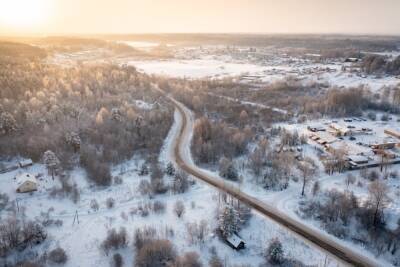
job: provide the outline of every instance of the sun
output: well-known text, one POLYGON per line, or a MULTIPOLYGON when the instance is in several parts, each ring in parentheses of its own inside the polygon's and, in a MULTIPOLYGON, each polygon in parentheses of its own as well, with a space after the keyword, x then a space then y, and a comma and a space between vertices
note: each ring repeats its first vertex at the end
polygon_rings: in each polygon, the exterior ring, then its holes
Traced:
POLYGON ((38 26, 42 24, 45 20, 48 14, 48 0, 0 0, 0 23, 10 27, 21 28, 30 28, 38 26))

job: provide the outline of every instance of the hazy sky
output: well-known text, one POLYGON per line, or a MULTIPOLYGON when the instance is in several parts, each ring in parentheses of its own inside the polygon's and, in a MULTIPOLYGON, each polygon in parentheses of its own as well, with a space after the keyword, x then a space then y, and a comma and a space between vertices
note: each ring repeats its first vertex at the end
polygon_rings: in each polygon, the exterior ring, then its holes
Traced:
POLYGON ((231 32, 254 33, 347 33, 400 34, 400 0, 0 0, 0 34, 27 33, 52 34, 57 33, 67 34, 76 33, 131 33, 190 32, 231 32))

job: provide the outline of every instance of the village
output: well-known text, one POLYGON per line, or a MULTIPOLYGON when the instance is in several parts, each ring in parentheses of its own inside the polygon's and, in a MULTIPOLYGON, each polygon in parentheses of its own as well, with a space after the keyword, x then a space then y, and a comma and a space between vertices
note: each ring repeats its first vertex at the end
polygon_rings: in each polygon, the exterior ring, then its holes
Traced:
MULTIPOLYGON (((386 168, 390 165, 400 163, 400 131, 398 127, 398 122, 396 116, 387 118, 384 114, 384 121, 372 120, 367 117, 356 117, 337 119, 324 119, 312 121, 301 125, 295 124, 290 124, 283 127, 289 130, 298 132, 298 134, 306 137, 308 145, 314 150, 323 164, 327 173, 331 173, 335 171, 358 170, 366 168, 376 168, 374 167, 386 168)), ((297 158, 302 155, 299 150, 297 158)))

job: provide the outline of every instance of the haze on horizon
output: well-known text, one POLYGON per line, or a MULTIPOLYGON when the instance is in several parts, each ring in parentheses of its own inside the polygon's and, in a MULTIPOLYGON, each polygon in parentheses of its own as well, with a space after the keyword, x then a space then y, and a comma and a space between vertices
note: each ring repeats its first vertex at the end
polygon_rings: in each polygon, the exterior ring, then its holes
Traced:
POLYGON ((88 34, 155 33, 286 33, 332 33, 357 34, 400 35, 400 18, 398 14, 400 7, 400 0, 301 0, 232 0, 228 2, 223 0, 155 0, 151 1, 137 0, 33 0, 0 0, 0 35, 47 34, 88 34))

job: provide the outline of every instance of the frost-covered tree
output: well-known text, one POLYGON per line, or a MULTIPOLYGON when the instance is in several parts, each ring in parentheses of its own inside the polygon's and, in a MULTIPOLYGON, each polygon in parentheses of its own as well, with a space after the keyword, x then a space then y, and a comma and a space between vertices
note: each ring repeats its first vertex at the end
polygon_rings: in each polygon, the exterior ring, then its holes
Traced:
POLYGON ((17 125, 16 121, 12 115, 13 114, 11 114, 7 112, 2 112, 0 115, 0 134, 8 134, 12 132, 16 131, 17 125))
POLYGON ((274 264, 281 264, 284 260, 284 253, 282 243, 277 239, 276 238, 272 240, 267 249, 266 254, 266 258, 269 263, 274 264))
POLYGON ((74 150, 75 152, 79 150, 80 149, 81 141, 81 140, 78 133, 72 131, 65 134, 65 140, 67 144, 71 146, 74 150))
POLYGON ((237 171, 232 161, 224 157, 220 160, 219 165, 219 175, 224 178, 231 180, 236 181, 238 180, 238 176, 237 171))
POLYGON ((172 189, 174 193, 183 193, 188 190, 189 186, 188 176, 185 172, 181 171, 179 171, 175 174, 174 179, 172 189))
POLYGON ((222 210, 219 216, 219 229, 221 232, 222 236, 227 237, 228 237, 237 232, 238 232, 239 228, 240 221, 238 213, 234 207, 230 205, 226 205, 222 210))
POLYGON ((174 166, 170 161, 167 165, 165 172, 168 176, 174 176, 175 172, 175 170, 174 166))
POLYGON ((49 150, 43 154, 43 161, 45 164, 47 168, 49 173, 51 173, 53 181, 54 179, 54 175, 56 174, 60 167, 60 161, 54 152, 53 152, 49 150))
POLYGON ((149 174, 149 170, 147 164, 143 163, 141 166, 140 170, 139 171, 139 175, 142 176, 147 175, 149 174))
POLYGON ((112 108, 111 113, 111 115, 112 119, 118 122, 121 122, 122 120, 122 114, 119 108, 112 108))
POLYGON ((312 159, 307 157, 302 161, 299 163, 298 168, 300 171, 302 175, 302 190, 301 195, 304 196, 305 192, 305 188, 307 185, 311 180, 315 174, 317 170, 315 163, 312 159))

